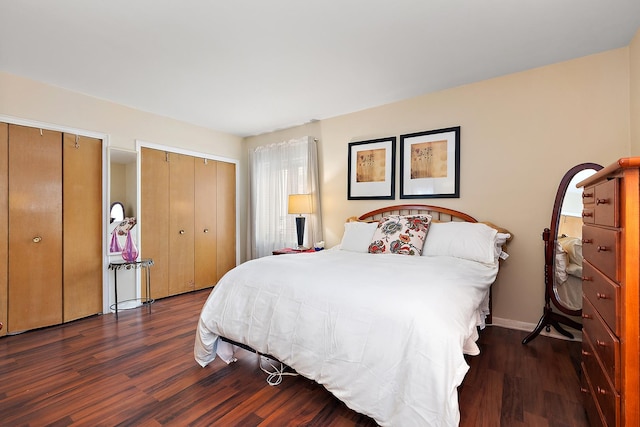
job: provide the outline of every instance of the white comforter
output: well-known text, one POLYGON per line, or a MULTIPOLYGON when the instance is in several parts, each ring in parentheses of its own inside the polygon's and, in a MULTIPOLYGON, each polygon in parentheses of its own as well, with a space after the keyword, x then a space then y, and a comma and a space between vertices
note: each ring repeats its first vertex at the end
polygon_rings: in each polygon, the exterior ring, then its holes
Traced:
POLYGON ((202 367, 215 360, 219 335, 246 344, 260 352, 271 355, 293 368, 300 374, 319 383, 354 410, 370 416, 383 426, 457 426, 460 418, 457 391, 468 369, 462 353, 478 354, 476 325, 482 324, 481 311, 487 300, 488 291, 498 272, 498 265, 487 265, 455 258, 354 253, 340 250, 328 250, 315 253, 266 257, 244 263, 227 273, 214 288, 201 312, 194 349, 195 359, 202 367))

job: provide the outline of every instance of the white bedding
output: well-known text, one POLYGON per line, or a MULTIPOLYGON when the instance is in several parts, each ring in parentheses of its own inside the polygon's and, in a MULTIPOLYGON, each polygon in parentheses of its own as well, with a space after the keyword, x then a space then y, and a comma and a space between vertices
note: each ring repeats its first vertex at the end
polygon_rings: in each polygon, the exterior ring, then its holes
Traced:
POLYGON ((491 265, 449 257, 441 257, 371 254, 334 250, 314 253, 265 257, 244 263, 227 273, 212 291, 202 310, 197 330, 194 353, 197 362, 204 367, 215 359, 219 335, 245 344, 262 353, 271 355, 294 369, 300 374, 319 383, 354 410, 370 416, 383 426, 457 426, 460 418, 457 391, 468 369, 462 353, 478 354, 476 326, 483 323, 482 311, 488 300, 488 291, 498 272, 498 263, 491 265))

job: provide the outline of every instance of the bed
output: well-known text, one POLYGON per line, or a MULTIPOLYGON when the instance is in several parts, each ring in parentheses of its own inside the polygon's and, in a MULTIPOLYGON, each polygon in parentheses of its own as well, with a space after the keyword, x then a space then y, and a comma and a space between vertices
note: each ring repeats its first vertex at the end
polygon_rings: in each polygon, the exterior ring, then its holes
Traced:
POLYGON ((301 375, 318 382, 352 409, 371 417, 382 426, 456 426, 460 419, 457 391, 468 369, 464 354, 477 355, 479 351, 476 341, 490 309, 490 288, 498 273, 500 258, 506 258, 503 246, 510 237, 507 231, 476 221, 473 217, 458 211, 426 205, 398 205, 369 212, 345 224, 344 237, 336 247, 313 253, 271 256, 245 262, 226 274, 213 289, 202 310, 198 323, 194 351, 195 360, 204 367, 218 356, 229 363, 235 360, 233 343, 281 361, 301 375))

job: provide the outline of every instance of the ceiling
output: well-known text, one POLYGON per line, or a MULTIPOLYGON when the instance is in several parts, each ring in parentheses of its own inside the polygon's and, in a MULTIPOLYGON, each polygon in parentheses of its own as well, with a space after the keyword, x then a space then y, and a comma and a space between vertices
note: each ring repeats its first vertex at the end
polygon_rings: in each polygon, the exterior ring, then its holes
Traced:
POLYGON ((332 117, 428 93, 628 45, 640 26, 640 0, 185 0, 0 0, 0 70, 124 105, 239 136, 254 135, 332 117))

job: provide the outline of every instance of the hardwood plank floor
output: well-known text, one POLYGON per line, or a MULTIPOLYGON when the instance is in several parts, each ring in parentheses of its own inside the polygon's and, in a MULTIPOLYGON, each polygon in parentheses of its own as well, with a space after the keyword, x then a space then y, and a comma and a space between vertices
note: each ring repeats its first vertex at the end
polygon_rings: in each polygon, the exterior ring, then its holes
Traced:
MULTIPOLYGON (((134 426, 376 426, 371 419, 350 410, 318 384, 300 377, 286 377, 278 387, 267 386, 256 355, 241 350, 238 362, 227 366, 218 359, 206 368, 198 367, 193 358, 194 332, 200 310, 210 291, 206 290, 160 300, 152 305, 152 314, 143 309, 121 311, 119 321, 112 315, 97 316, 63 325, 0 338, 0 425, 5 426, 134 426)), ((483 331, 480 339, 481 355, 467 358, 471 367, 460 390, 461 426, 587 426, 579 389, 580 344, 540 336, 525 347, 520 342, 527 333, 491 326, 483 331)))

